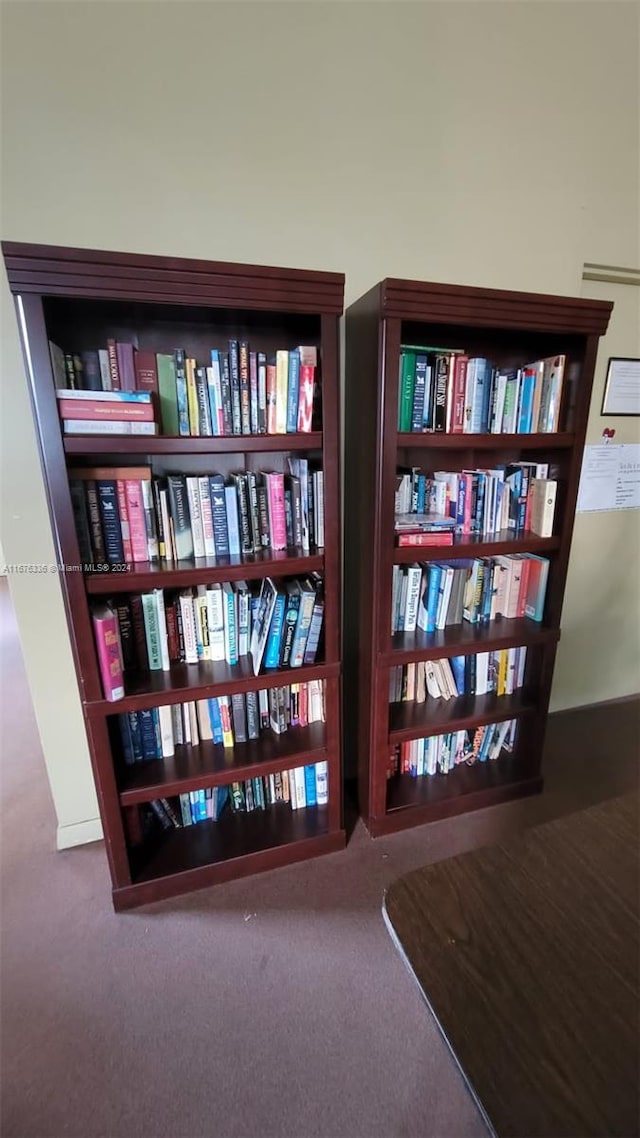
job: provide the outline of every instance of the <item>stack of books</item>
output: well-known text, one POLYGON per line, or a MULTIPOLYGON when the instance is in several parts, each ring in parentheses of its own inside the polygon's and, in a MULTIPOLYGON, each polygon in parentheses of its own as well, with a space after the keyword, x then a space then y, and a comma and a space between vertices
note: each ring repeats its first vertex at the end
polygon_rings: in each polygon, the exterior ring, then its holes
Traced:
POLYGON ((429 633, 467 621, 473 624, 483 624, 503 618, 528 617, 539 622, 543 617, 549 567, 549 559, 528 553, 480 559, 460 559, 444 562, 417 563, 405 567, 394 564, 392 574, 392 632, 415 632, 416 628, 429 633))
POLYGON ((225 812, 236 813, 268 809, 281 802, 287 802, 293 810, 326 805, 328 801, 328 764, 324 761, 269 775, 232 783, 227 786, 201 789, 170 798, 155 799, 141 808, 141 818, 143 839, 155 830, 171 830, 209 821, 218 821, 225 812))
POLYGON ((399 369, 398 431, 420 433, 426 432, 518 434, 523 433, 552 433, 558 430, 566 357, 559 355, 535 361, 522 367, 500 368, 484 357, 468 357, 462 350, 402 345, 399 369))
POLYGON ((158 406, 163 435, 185 437, 212 436, 282 435, 311 432, 319 387, 316 380, 318 353, 316 345, 279 349, 271 354, 251 349, 248 340, 230 339, 227 350, 212 349, 204 366, 182 348, 166 354, 139 349, 133 344, 108 340, 106 348, 66 354, 54 343, 49 344, 55 382, 60 402, 60 411, 66 433, 116 433, 153 434, 146 420, 131 413, 129 395, 143 393, 158 406), (87 411, 105 398, 122 408, 121 416, 92 413, 81 418, 69 407, 77 397, 87 411))
POLYGON ((82 564, 89 568, 101 570, 132 563, 249 556, 266 550, 281 551, 294 548, 304 554, 324 546, 324 471, 310 468, 308 459, 289 458, 289 473, 244 471, 225 478, 222 474, 187 475, 176 473, 153 478, 150 466, 74 469, 70 490, 82 564))
POLYGON ((142 391, 125 392, 81 391, 70 389, 57 390, 58 407, 65 435, 83 435, 130 434, 155 436, 158 432, 155 410, 150 393, 142 391))
POLYGON ((291 729, 325 721, 325 698, 324 681, 317 680, 250 692, 148 708, 141 711, 119 714, 117 718, 125 766, 172 757, 179 746, 199 746, 203 741, 230 748, 270 733, 281 735, 291 729))
POLYGON ((472 731, 463 730, 414 740, 397 745, 391 754, 386 778, 391 778, 399 774, 407 774, 413 777, 446 775, 458 765, 498 760, 502 752, 512 753, 515 744, 518 721, 514 719, 499 723, 482 726, 472 731))
POLYGON ((557 492, 557 480, 550 477, 549 463, 519 461, 484 470, 436 471, 429 477, 417 467, 396 472, 395 525, 399 545, 436 545, 435 535, 440 534, 443 540, 439 544, 452 544, 454 533, 483 537, 506 531, 515 538, 529 531, 543 537, 552 536, 557 492))
POLYGON ((390 702, 408 702, 425 703, 428 694, 431 698, 448 700, 463 695, 482 695, 494 693, 498 696, 509 695, 523 686, 524 682, 527 649, 524 645, 507 649, 475 653, 396 666, 390 670, 390 702))
POLYGON ((244 581, 218 583, 179 590, 157 589, 95 606, 92 615, 105 698, 112 701, 124 697, 125 670, 169 671, 173 663, 197 664, 201 661, 224 661, 233 667, 244 657, 251 657, 255 676, 263 669, 295 668, 314 663, 319 649, 324 617, 324 595, 322 577, 315 573, 301 579, 275 580, 269 577, 251 585, 244 581))

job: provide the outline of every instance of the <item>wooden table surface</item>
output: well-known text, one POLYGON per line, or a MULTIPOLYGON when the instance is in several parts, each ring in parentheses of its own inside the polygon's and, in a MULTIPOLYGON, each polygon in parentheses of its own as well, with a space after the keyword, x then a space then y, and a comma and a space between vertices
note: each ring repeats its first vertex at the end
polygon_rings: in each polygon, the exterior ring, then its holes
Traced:
POLYGON ((532 829, 510 844, 486 848, 422 868, 397 880, 386 893, 383 910, 392 935, 421 988, 486 1119, 497 1135, 548 1138, 599 1136, 633 1138, 639 1133, 638 1086, 639 1066, 638 801, 632 794, 532 829))

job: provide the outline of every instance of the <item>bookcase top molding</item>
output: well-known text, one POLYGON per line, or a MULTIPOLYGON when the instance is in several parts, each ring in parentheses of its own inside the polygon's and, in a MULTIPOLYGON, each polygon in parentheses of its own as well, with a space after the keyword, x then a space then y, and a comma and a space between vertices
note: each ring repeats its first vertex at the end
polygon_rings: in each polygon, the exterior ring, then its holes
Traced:
POLYGON ((338 273, 116 252, 3 241, 2 248, 12 294, 36 293, 43 295, 198 305, 225 308, 340 315, 343 309, 345 275, 338 273))
POLYGON ((383 317, 422 322, 530 330, 576 334, 590 334, 601 335, 606 332, 613 302, 554 295, 387 278, 379 284, 380 310, 383 317))

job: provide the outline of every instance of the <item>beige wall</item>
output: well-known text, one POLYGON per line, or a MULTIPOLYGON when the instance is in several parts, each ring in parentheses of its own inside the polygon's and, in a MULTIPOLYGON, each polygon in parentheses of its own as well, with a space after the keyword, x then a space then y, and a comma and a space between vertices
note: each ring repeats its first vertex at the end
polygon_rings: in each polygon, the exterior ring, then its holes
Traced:
MULTIPOLYGON (((22 240, 341 270, 347 273, 347 302, 387 274, 574 294, 579 291, 582 262, 637 263, 638 227, 638 7, 625 3, 228 4, 44 3, 2 4, 4 60, 3 237, 22 240)), ((64 843, 91 836, 96 810, 57 579, 50 576, 12 582, 36 711, 64 843)), ((11 412, 5 415, 2 540, 9 561, 53 560, 37 451, 6 285, 3 294, 3 390, 11 412)), ((554 698, 563 707, 588 687, 594 699, 628 690, 627 661, 617 656, 581 684, 573 681, 571 658, 564 660, 554 698)), ((571 569, 576 588, 592 563, 587 556, 571 569)))

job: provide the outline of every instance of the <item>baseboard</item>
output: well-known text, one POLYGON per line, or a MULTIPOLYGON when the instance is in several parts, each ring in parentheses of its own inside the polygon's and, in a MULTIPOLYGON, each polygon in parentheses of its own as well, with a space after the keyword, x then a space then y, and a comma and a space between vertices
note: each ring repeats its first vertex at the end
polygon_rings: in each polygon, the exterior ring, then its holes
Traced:
POLYGON ((56 844, 58 850, 69 848, 98 841, 103 839, 103 831, 101 822, 99 818, 95 818, 65 826, 58 826, 56 844))

